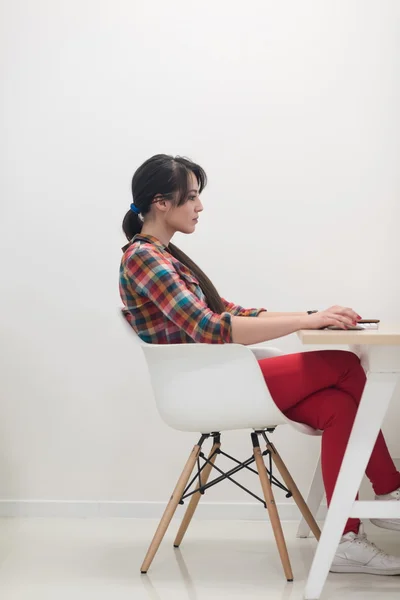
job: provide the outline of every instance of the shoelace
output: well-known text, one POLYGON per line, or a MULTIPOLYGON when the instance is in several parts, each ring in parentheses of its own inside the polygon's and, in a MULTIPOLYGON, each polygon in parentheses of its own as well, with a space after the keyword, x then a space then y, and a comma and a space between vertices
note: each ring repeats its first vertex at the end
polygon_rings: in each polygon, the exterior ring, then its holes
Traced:
POLYGON ((354 537, 354 542, 367 548, 373 548, 376 552, 376 556, 387 556, 387 553, 377 547, 374 543, 367 539, 367 537, 365 533, 358 534, 358 535, 355 539, 354 537))

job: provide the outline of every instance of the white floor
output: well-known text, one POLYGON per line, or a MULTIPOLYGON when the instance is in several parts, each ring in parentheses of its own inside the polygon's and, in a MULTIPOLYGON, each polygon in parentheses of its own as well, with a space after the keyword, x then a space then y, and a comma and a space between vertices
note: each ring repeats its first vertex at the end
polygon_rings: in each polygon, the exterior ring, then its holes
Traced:
MULTIPOLYGON (((139 574, 140 565, 156 525, 154 520, 114 519, 0 519, 0 600, 90 600, 201 600, 240 599, 297 600, 303 598, 304 585, 316 545, 313 538, 300 540, 295 537, 296 523, 283 523, 295 578, 294 583, 286 583, 268 522, 240 521, 193 521, 179 551, 171 545, 179 523, 174 520, 147 575, 139 574)), ((400 577, 386 577, 330 574, 322 599, 327 600, 378 600, 400 600, 400 577)), ((373 540, 392 553, 400 553, 400 533, 378 530, 367 522, 367 530, 373 540)))

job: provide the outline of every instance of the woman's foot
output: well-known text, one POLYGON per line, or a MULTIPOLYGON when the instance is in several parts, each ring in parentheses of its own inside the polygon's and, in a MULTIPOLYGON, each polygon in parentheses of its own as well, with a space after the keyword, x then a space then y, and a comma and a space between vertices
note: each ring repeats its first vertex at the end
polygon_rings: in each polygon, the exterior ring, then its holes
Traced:
POLYGON ((350 532, 343 536, 336 552, 330 571, 338 573, 361 573, 379 575, 400 575, 400 557, 391 556, 381 550, 368 540, 361 523, 358 534, 350 532))
MULTIPOLYGON (((370 519, 371 523, 381 528, 400 531, 400 519, 370 519)), ((389 494, 380 496, 378 495, 374 498, 379 501, 400 501, 400 488, 389 494)))

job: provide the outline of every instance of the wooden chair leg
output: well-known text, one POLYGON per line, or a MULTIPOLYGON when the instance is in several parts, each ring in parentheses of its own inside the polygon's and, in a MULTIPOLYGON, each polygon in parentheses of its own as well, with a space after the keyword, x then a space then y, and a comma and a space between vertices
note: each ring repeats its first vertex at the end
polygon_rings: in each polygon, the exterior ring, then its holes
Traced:
POLYGON ((267 507, 276 542, 287 581, 293 581, 293 574, 282 528, 277 508, 275 502, 271 486, 260 448, 257 434, 252 432, 253 450, 256 464, 263 492, 267 507))
MULTIPOLYGON (((313 515, 317 515, 319 509, 325 494, 321 465, 321 458, 319 457, 307 498, 306 503, 313 515)), ((297 538, 308 538, 310 531, 310 527, 303 516, 299 525, 297 533, 297 538)))
POLYGON ((272 443, 267 443, 267 448, 271 453, 272 459, 282 477, 287 487, 291 493, 303 517, 316 538, 318 540, 320 539, 321 531, 304 499, 296 485, 286 466, 281 457, 272 443))
MULTIPOLYGON (((195 492, 192 496, 189 504, 187 508, 181 524, 174 542, 174 547, 178 548, 181 543, 193 516, 202 495, 200 492, 195 492)), ((217 451, 221 445, 219 442, 214 444, 208 456, 208 460, 212 463, 207 463, 201 473, 201 478, 202 484, 207 483, 212 470, 212 466, 215 462, 217 455, 217 451)))
POLYGON ((141 568, 141 573, 146 573, 160 545, 183 494, 185 488, 192 472, 201 449, 200 441, 199 444, 195 445, 192 451, 181 475, 177 483, 170 500, 165 510, 161 520, 150 545, 141 568))

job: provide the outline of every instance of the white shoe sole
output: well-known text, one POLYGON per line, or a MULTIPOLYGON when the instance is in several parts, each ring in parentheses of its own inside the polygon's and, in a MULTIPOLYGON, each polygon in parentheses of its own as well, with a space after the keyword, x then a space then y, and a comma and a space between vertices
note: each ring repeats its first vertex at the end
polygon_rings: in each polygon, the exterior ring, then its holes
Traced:
POLYGON ((400 523, 395 523, 382 519, 370 519, 370 522, 376 526, 384 529, 391 530, 400 531, 400 523))
POLYGON ((366 566, 362 565, 358 566, 350 565, 342 565, 340 566, 332 566, 329 572, 338 573, 358 573, 376 575, 382 576, 386 575, 389 576, 393 576, 400 575, 400 567, 396 568, 388 569, 384 570, 380 569, 376 569, 366 566))

